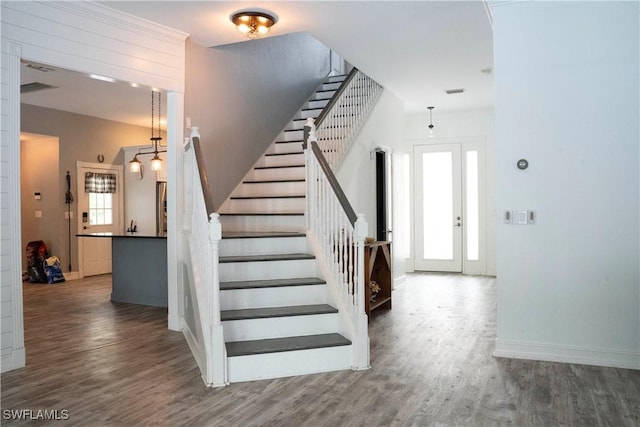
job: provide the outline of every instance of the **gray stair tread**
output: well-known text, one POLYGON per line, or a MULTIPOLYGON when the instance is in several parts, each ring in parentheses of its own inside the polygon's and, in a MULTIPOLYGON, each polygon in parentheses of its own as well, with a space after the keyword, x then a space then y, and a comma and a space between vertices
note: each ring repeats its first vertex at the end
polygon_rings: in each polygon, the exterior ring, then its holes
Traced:
POLYGON ((221 320, 223 321, 266 318, 285 317, 339 313, 337 309, 327 304, 317 304, 315 305, 287 306, 281 307, 274 307, 250 309, 226 310, 221 311, 221 320))
POLYGON ((244 195, 242 196, 233 196, 229 198, 232 199, 238 200, 247 199, 283 199, 302 198, 306 198, 306 196, 304 195, 256 195, 250 196, 244 195))
POLYGON ((240 356, 302 350, 352 345, 351 341, 339 334, 318 334, 320 335, 300 336, 250 341, 226 342, 227 357, 240 356))
POLYGON ((243 183, 248 184, 252 184, 273 183, 277 183, 298 182, 305 182, 304 178, 300 179, 290 179, 270 180, 247 180, 243 181, 243 183))
POLYGON ((265 154, 265 157, 281 156, 300 155, 304 154, 303 150, 298 152, 279 153, 269 153, 265 154))
POLYGON ((272 169, 277 169, 294 168, 298 168, 305 167, 305 165, 303 164, 300 164, 296 165, 288 165, 268 166, 258 166, 253 168, 257 170, 272 169))
POLYGON ((268 212, 234 212, 230 213, 220 213, 220 216, 303 216, 305 212, 284 212, 280 213, 268 212))
POLYGON ((224 282, 220 282, 220 290, 252 289, 263 288, 271 288, 295 286, 320 285, 326 284, 326 281, 322 279, 311 277, 306 278, 277 279, 263 280, 244 281, 224 282))
POLYGON ((280 144, 297 143, 303 143, 304 141, 300 139, 300 140, 281 141, 275 141, 276 144, 280 144))
POLYGON ((262 255, 231 256, 225 256, 219 257, 219 263, 244 262, 253 262, 272 261, 295 260, 302 260, 315 259, 315 255, 300 253, 295 253, 291 254, 284 254, 262 255))
POLYGON ((223 232, 222 239, 229 239, 252 238, 261 238, 300 237, 304 237, 307 235, 302 232, 280 232, 276 231, 268 232, 267 231, 253 232, 238 231, 236 232, 223 232))

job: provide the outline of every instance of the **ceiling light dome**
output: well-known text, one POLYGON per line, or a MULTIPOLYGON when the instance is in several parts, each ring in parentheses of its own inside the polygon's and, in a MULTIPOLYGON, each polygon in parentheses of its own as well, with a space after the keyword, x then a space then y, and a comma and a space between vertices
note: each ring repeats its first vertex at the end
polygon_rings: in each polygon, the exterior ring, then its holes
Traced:
POLYGON ((277 22, 277 18, 274 14, 264 11, 248 10, 246 11, 238 11, 231 15, 230 19, 235 24, 237 29, 243 34, 252 39, 262 36, 268 33, 271 27, 277 22))

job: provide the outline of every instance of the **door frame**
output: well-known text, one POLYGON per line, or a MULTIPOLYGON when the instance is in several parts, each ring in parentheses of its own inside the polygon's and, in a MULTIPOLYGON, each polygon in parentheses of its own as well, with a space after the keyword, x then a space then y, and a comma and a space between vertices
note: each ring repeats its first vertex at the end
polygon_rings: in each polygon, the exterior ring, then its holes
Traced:
POLYGON ((462 202, 463 198, 463 179, 462 175, 463 167, 462 163, 463 153, 461 144, 457 143, 417 145, 413 147, 414 159, 414 186, 416 190, 414 197, 415 238, 414 243, 414 268, 418 268, 419 253, 424 255, 420 244, 424 245, 424 224, 420 217, 425 215, 424 207, 424 196, 420 197, 421 193, 416 186, 423 181, 424 177, 422 163, 416 152, 420 151, 421 156, 427 153, 450 153, 451 163, 452 209, 450 221, 452 246, 452 259, 429 259, 423 258, 424 264, 429 264, 429 268, 421 264, 421 271, 431 271, 457 273, 463 273, 464 247, 464 238, 463 234, 466 212, 462 202), (457 227, 455 215, 462 215, 457 217, 457 227))
POLYGON ((416 177, 414 158, 415 146, 451 144, 457 143, 461 145, 462 161, 461 165, 462 171, 462 206, 463 220, 467 217, 466 196, 466 152, 478 150, 478 165, 479 217, 479 261, 467 261, 465 244, 466 238, 466 228, 463 228, 463 241, 462 274, 473 275, 487 275, 487 260, 488 250, 487 231, 488 227, 486 210, 487 204, 487 151, 486 138, 481 136, 473 137, 460 137, 428 138, 411 140, 410 163, 412 169, 411 176, 411 231, 412 237, 410 266, 415 272, 416 248, 416 234, 417 228, 415 215, 416 209, 415 205, 417 191, 415 187, 416 177))
MULTIPOLYGON (((76 185, 77 183, 76 193, 80 199, 81 189, 84 194, 84 179, 80 179, 83 175, 81 169, 101 169, 107 171, 116 171, 117 175, 116 185, 118 198, 119 209, 116 227, 123 232, 124 228, 124 182, 123 165, 97 163, 93 163, 78 161, 76 163, 76 185)), ((84 278, 83 249, 83 237, 76 237, 76 243, 78 250, 78 278, 84 278)), ((83 228, 82 219, 82 208, 79 200, 76 204, 76 211, 77 229, 78 233, 82 233, 83 228)))

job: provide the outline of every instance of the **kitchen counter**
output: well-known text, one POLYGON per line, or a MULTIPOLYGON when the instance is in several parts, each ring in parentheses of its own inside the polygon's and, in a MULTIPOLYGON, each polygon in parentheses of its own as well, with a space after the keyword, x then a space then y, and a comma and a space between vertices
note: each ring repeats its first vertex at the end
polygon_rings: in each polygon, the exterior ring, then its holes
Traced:
POLYGON ((112 292, 111 301, 162 307, 168 307, 167 252, 166 236, 154 235, 141 235, 137 233, 124 233, 120 234, 108 233, 77 234, 78 237, 112 238, 112 292))
POLYGON ((76 234, 77 237, 103 237, 107 238, 111 237, 126 238, 149 238, 162 239, 166 239, 166 235, 148 235, 137 233, 117 233, 105 232, 103 233, 88 233, 76 234))

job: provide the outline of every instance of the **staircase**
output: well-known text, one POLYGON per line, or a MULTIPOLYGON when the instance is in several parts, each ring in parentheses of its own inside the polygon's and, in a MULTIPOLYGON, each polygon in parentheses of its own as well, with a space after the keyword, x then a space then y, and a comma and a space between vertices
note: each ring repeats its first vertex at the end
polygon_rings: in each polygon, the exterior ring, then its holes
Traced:
POLYGON ((347 369, 352 367, 352 342, 344 336, 347 329, 326 285, 306 235, 307 223, 305 216, 306 201, 305 162, 303 149, 303 128, 308 117, 317 117, 347 76, 333 76, 326 80, 280 134, 219 210, 222 234, 219 251, 220 311, 227 357, 227 381, 232 382, 245 381, 347 369))

